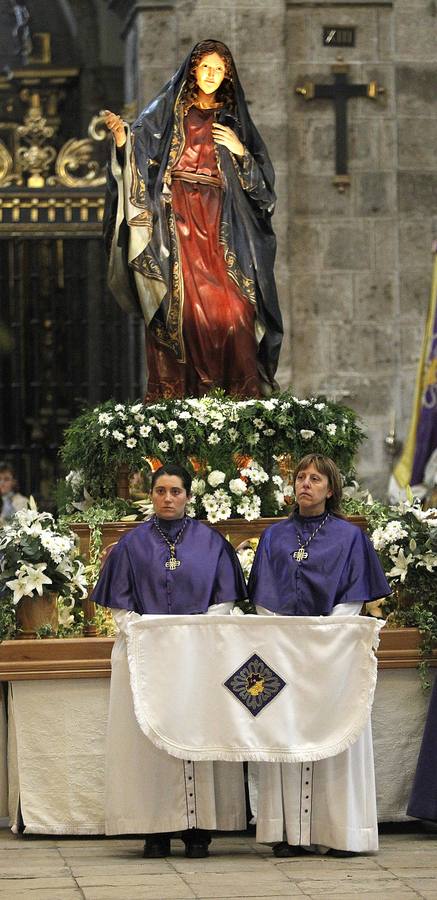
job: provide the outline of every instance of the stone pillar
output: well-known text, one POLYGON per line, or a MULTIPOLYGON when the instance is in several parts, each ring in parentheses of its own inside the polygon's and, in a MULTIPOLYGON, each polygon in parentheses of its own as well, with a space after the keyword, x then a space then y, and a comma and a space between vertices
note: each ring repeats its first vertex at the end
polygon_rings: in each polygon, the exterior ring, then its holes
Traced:
POLYGON ((172 74, 177 64, 177 16, 175 12, 176 0, 110 0, 109 7, 117 13, 122 20, 122 37, 125 43, 125 103, 131 108, 133 117, 152 99, 172 74))
POLYGON ((342 397, 362 415, 369 439, 361 453, 359 472, 378 494, 383 496, 392 462, 383 443, 395 416, 398 437, 404 439, 410 415, 416 368, 421 345, 430 290, 432 217, 436 207, 433 159, 437 133, 435 31, 435 5, 423 0, 355 0, 287 0, 287 41, 289 65, 290 229, 290 302, 292 321, 293 382, 299 395, 327 391, 335 400, 342 397), (294 93, 295 85, 307 81, 324 82, 333 80, 330 68, 339 54, 350 65, 349 80, 359 82, 379 81, 387 93, 376 102, 361 97, 348 102, 348 135, 351 187, 341 195, 332 184, 334 169, 334 112, 332 102, 319 100, 306 103, 294 93), (322 27, 327 26, 356 26, 356 46, 339 50, 322 45, 322 27))
POLYGON ((397 271, 398 255, 396 176, 396 137, 391 4, 386 2, 336 3, 314 3, 310 0, 288 0, 289 118, 290 162, 290 301, 293 336, 292 345, 293 383, 299 395, 324 393, 355 408, 364 418, 370 436, 360 461, 360 473, 375 484, 375 473, 385 478, 384 436, 388 433, 391 412, 397 400, 396 374, 399 370, 399 305, 397 271), (348 103, 348 138, 350 186, 341 194, 332 182, 335 172, 335 125, 333 101, 317 100, 306 102, 294 92, 296 86, 305 82, 333 82, 331 66, 340 59, 350 65, 349 81, 359 83, 377 80, 387 91, 382 99, 352 98, 348 103), (324 26, 356 26, 356 46, 341 50, 323 46, 322 31, 324 26))

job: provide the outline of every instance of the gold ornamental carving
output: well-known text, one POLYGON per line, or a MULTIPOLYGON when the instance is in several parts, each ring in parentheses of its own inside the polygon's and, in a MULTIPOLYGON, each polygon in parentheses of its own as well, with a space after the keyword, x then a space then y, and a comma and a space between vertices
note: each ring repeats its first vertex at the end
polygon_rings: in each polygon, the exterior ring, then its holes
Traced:
MULTIPOLYGON (((56 146, 56 139, 59 122, 57 111, 58 104, 62 96, 52 94, 44 99, 39 91, 26 88, 20 92, 20 98, 27 106, 22 123, 15 126, 13 146, 9 148, 0 139, 0 189, 16 185, 38 191, 45 188, 63 187, 72 189, 91 188, 102 188, 105 183, 105 171, 97 145, 107 139, 107 132, 103 126, 104 118, 103 113, 96 114, 91 121, 88 130, 88 138, 71 138, 58 150, 56 146)), ((0 131, 5 127, 11 128, 0 122, 0 131)))
POLYGON ((0 139, 0 184, 10 184, 14 181, 13 174, 13 159, 5 144, 0 139))
POLYGON ((106 133, 99 128, 99 123, 103 123, 104 117, 102 112, 92 118, 88 130, 89 138, 71 139, 64 144, 56 158, 55 169, 55 176, 48 179, 50 185, 60 185, 72 188, 95 187, 104 185, 106 179, 104 170, 100 164, 94 157, 96 141, 106 140, 106 133))

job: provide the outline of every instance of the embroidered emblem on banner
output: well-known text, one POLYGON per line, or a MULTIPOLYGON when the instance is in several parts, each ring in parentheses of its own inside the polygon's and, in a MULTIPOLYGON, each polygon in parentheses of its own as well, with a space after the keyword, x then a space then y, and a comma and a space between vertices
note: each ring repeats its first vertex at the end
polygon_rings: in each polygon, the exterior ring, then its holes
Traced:
POLYGON ((282 690, 287 683, 269 666, 256 654, 254 654, 245 662, 224 682, 224 686, 239 700, 254 717, 258 715, 282 690))

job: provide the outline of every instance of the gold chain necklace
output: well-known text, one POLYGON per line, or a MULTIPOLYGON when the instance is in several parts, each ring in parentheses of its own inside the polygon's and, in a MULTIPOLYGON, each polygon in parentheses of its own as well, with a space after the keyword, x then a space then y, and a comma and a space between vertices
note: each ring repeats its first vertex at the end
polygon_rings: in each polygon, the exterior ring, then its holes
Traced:
POLYGON ((295 560, 299 563, 304 560, 308 558, 309 554, 305 549, 324 525, 329 517, 329 513, 327 513, 323 520, 316 529, 315 529, 307 540, 303 542, 299 533, 295 525, 296 533, 299 545, 299 549, 295 551, 291 554, 295 560))
POLYGON ((183 526, 176 535, 173 541, 169 540, 158 524, 156 515, 153 520, 154 525, 162 538, 168 546, 170 551, 170 555, 163 565, 168 569, 174 571, 181 565, 181 560, 177 559, 176 554, 176 545, 182 536, 188 522, 188 518, 185 516, 183 526))

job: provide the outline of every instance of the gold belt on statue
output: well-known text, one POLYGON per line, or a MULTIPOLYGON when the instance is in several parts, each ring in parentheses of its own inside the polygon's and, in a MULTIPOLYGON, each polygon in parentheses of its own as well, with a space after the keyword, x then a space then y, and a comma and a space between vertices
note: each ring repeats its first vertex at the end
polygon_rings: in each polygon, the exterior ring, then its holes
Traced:
POLYGON ((221 179, 217 176, 203 174, 181 170, 176 170, 172 172, 172 179, 176 179, 186 181, 192 183, 196 183, 212 185, 218 187, 222 187, 221 179))

